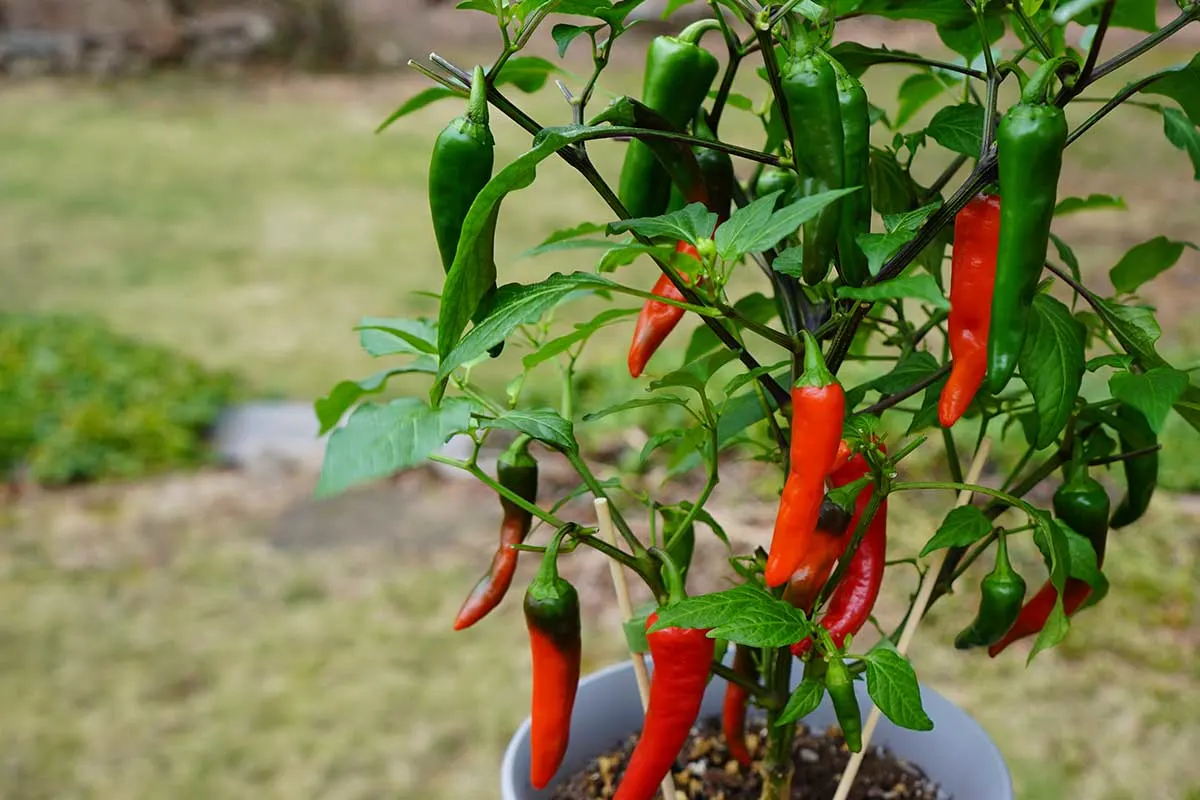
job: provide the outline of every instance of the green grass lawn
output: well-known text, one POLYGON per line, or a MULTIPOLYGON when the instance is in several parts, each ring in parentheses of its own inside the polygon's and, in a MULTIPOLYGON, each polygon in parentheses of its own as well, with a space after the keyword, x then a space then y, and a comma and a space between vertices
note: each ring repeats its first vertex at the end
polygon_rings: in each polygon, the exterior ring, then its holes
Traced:
MULTIPOLYGON (((449 798, 490 797, 499 751, 526 709, 526 658, 516 604, 472 633, 452 636, 447 623, 484 555, 473 546, 469 565, 457 552, 371 546, 292 553, 269 546, 270 514, 191 501, 176 511, 142 514, 130 510, 192 489, 168 485, 46 497, 0 508, 0 599, 0 796, 7 798, 449 798)), ((213 367, 236 369, 260 392, 312 399, 339 379, 375 371, 350 328, 363 315, 430 314, 441 276, 425 207, 425 168, 432 136, 458 108, 435 104, 377 137, 373 126, 419 86, 410 81, 298 80, 242 86, 166 78, 111 87, 40 83, 5 87, 0 105, 0 309, 96 313, 121 331, 177 347, 213 367)), ((1200 767, 1190 753, 1197 739, 1197 515, 1166 497, 1137 529, 1115 535, 1109 564, 1114 596, 1084 619, 1066 644, 1025 672, 1019 653, 997 662, 956 654, 946 643, 971 614, 973 597, 944 603, 920 635, 915 659, 920 675, 974 712, 996 737, 1015 771, 1023 799, 1200 798, 1200 767)), ((1060 226, 1099 285, 1124 250, 1156 234, 1192 239, 1200 194, 1185 157, 1164 140, 1156 118, 1132 108, 1118 113, 1068 153, 1063 193, 1120 192, 1132 213, 1078 215, 1060 226)), ((553 160, 540 170, 537 188, 512 196, 501 217, 498 257, 503 281, 589 266, 580 255, 515 258, 553 230, 609 215, 578 177, 553 160)), ((1193 313, 1197 256, 1189 251, 1177 269, 1146 289, 1163 316, 1165 352, 1190 365, 1200 345, 1200 318, 1193 313)), ((944 511, 896 502, 894 557, 917 550, 944 511)), ((1179 425, 1168 436, 1168 473, 1175 484, 1200 486, 1197 438, 1179 425)), ((616 659, 620 647, 608 626, 590 627, 591 667, 616 659)), ((629 328, 616 327, 587 363, 604 383, 600 364, 621 354, 629 328)), ((562 100, 551 85, 529 102, 539 120, 565 121, 562 100)), ((497 122, 500 162, 525 149, 529 137, 497 122)), ((602 171, 615 176, 620 146, 592 148, 602 171)), ((868 87, 882 95, 906 73, 887 68, 868 87)), ((889 584, 883 615, 899 608, 910 586, 889 584)), ((619 276, 649 286, 654 267, 639 263, 619 276)), ((494 386, 503 379, 502 364, 483 375, 494 386)), ((1156 57, 1167 63, 1191 56, 1178 50, 1156 57)), ((753 127, 743 120, 733 129, 748 140, 753 127)))

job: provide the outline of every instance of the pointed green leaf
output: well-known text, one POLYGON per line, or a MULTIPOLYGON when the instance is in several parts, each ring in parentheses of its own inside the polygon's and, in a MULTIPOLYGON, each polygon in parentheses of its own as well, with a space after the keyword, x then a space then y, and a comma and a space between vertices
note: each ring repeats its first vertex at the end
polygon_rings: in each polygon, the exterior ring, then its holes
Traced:
POLYGON ((1161 433, 1168 414, 1174 403, 1180 399, 1189 384, 1188 374, 1170 367, 1157 367, 1143 373, 1121 372, 1114 374, 1109 380, 1109 388, 1113 397, 1141 411, 1156 433, 1161 433))
POLYGON ((1118 292, 1132 293, 1140 286, 1171 267, 1178 261, 1185 247, 1197 248, 1189 242, 1169 240, 1166 236, 1159 236, 1135 246, 1126 253, 1110 271, 1110 279, 1118 292))
POLYGON ((511 409, 495 419, 479 419, 479 428, 501 428, 523 433, 551 447, 564 452, 570 452, 576 450, 578 446, 574 438, 572 423, 551 409, 511 409))
POLYGON ((920 731, 933 730, 934 724, 923 709, 917 676, 910 662, 897 651, 886 646, 877 646, 868 652, 865 658, 867 669, 866 677, 868 693, 883 715, 900 727, 920 731))
POLYGON ((1062 302, 1040 293, 1033 301, 1025 344, 1018 361, 1020 375, 1032 393, 1038 418, 1037 448, 1041 449, 1053 443, 1068 421, 1081 386, 1084 369, 1084 352, 1086 329, 1062 302))

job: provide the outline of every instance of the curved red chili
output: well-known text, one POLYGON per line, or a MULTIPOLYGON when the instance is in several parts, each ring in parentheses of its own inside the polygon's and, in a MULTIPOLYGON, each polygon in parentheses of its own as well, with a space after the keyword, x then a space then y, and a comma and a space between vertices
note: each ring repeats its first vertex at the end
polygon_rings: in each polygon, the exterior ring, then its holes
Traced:
MULTIPOLYGON (((1040 633, 1047 621, 1057 598, 1057 589, 1048 580, 1041 588, 1022 608, 1014 624, 1001 640, 987 648, 989 656, 995 657, 1015 641, 1040 633)), ((1091 594, 1092 587, 1083 580, 1068 577, 1063 598, 1064 611, 1068 617, 1076 613, 1091 594)))
MULTIPOLYGON (((842 647, 847 637, 858 633, 866 624, 878 598, 884 574, 887 538, 886 530, 887 506, 884 499, 871 521, 858 548, 852 556, 843 578, 831 594, 824 614, 819 624, 829 632, 833 641, 838 647, 842 647)), ((830 476, 834 486, 843 486, 861 478, 870 471, 863 455, 855 455, 843 468, 830 476)), ((860 492, 856 502, 856 510, 848 529, 852 533, 870 501, 872 486, 867 486, 860 492)), ((795 656, 801 656, 811 648, 811 639, 807 638, 791 647, 795 656)))
MULTIPOLYGON (((685 312, 682 307, 647 299, 638 317, 628 355, 628 368, 631 376, 636 378, 641 375, 648 361, 682 319, 685 312)), ((684 301, 683 295, 667 275, 662 273, 653 287, 651 294, 680 302, 684 301)), ((675 251, 700 260, 699 254, 691 244, 680 240, 675 251)))
MULTIPOLYGON (((649 632, 659 618, 656 611, 646 620, 647 640, 654 667, 651 682, 649 701, 643 729, 612 800, 652 800, 687 740, 701 707, 713 656, 714 644, 706 629, 690 629, 671 627, 649 632)), ((672 604, 685 597, 682 576, 670 557, 655 548, 650 552, 662 561, 664 578, 672 604)))
POLYGON ((792 389, 792 417, 789 473, 784 488, 765 569, 765 579, 768 586, 777 587, 792 578, 812 545, 824 492, 825 480, 837 458, 845 412, 845 395, 840 383, 827 369, 816 340, 805 330, 805 371, 792 389))
POLYGON ((943 427, 950 427, 965 413, 982 383, 987 370, 987 348, 1000 228, 1000 200, 998 196, 981 194, 972 199, 958 214, 955 219, 951 274, 950 309, 948 321, 948 338, 953 361, 949 377, 941 393, 938 407, 939 421, 943 427))
MULTIPOLYGON (((502 600, 510 587, 517 564, 519 552, 512 547, 522 543, 529 532, 532 522, 532 514, 504 497, 500 497, 503 515, 500 533, 500 542, 487 573, 483 575, 464 602, 454 622, 453 630, 461 630, 473 625, 493 610, 502 600)), ((528 451, 530 440, 529 436, 521 436, 499 457, 497 465, 497 478, 500 484, 531 504, 536 502, 538 474, 537 462, 528 451)))
MULTIPOLYGON (((745 732, 746 711, 749 695, 746 689, 737 683, 731 681, 727 683, 722 715, 722 729, 730 756, 743 767, 751 768, 753 760, 746 743, 745 732)), ((753 679, 757 676, 752 651, 747 646, 737 645, 733 666, 734 671, 746 678, 753 679)))

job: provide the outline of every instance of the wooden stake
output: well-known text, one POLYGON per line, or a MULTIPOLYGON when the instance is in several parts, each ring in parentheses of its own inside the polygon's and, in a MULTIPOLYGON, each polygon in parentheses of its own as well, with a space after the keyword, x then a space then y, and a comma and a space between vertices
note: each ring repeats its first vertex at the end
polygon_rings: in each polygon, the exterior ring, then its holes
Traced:
MULTIPOLYGON (((633 612, 627 580, 621 564, 614 559, 609 559, 610 571, 622 620, 622 633, 624 637, 624 623, 633 618, 633 612)), ((608 543, 615 547, 618 543, 607 499, 603 498, 594 498, 594 505, 600 531, 608 543)), ((649 677, 644 654, 631 652, 631 659, 644 712, 648 706, 649 700, 649 677)), ((663 780, 661 788, 663 800, 677 800, 673 777, 668 773, 663 780)))
MULTIPOLYGON (((939 572, 945 560, 947 551, 943 549, 938 552, 929 568, 925 573, 912 609, 896 648, 901 655, 905 655, 915 635, 916 630, 927 608, 939 572)), ((863 729, 861 751, 852 755, 837 788, 833 800, 847 800, 849 794, 869 746, 872 737, 881 717, 878 707, 873 706, 863 729)), ((977 483, 990 450, 990 439, 983 439, 966 476, 966 483, 977 483)), ((961 507, 970 502, 972 493, 968 491, 961 491, 958 496, 955 507, 961 507)))

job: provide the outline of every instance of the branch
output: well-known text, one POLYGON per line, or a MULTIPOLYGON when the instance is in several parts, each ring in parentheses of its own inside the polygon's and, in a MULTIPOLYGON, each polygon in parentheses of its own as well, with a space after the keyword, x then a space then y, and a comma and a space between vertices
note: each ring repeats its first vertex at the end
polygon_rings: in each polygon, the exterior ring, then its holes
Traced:
POLYGON ((1149 35, 1131 47, 1115 56, 1094 69, 1090 75, 1081 75, 1072 88, 1068 99, 1081 92, 1087 87, 1128 63, 1153 48, 1191 23, 1200 18, 1200 4, 1192 3, 1190 7, 1165 26, 1154 33, 1149 35))
POLYGON ((949 373, 952 365, 948 362, 935 371, 908 387, 891 395, 882 398, 874 404, 865 408, 861 413, 876 414, 895 406, 936 382, 949 373))
POLYGON ((1081 136, 1108 114, 1124 103, 1128 98, 1164 77, 1168 74, 1160 72, 1141 79, 1125 87, 1069 134, 1066 144, 1068 146, 1081 136))

